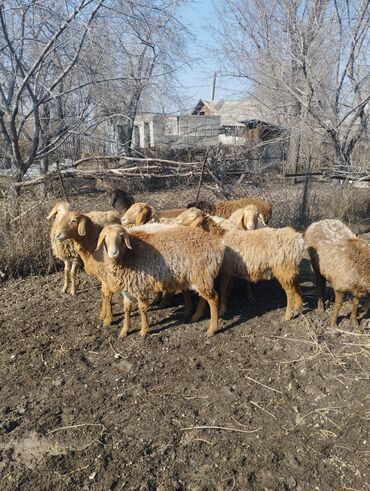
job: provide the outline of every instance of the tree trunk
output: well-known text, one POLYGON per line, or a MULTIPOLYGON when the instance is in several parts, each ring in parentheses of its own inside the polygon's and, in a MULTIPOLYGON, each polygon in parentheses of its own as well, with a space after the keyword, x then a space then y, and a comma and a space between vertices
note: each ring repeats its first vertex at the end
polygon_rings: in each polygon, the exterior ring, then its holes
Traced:
POLYGON ((12 165, 12 170, 11 179, 9 184, 8 195, 8 212, 11 218, 14 218, 19 215, 19 197, 21 188, 15 185, 22 182, 24 174, 21 169, 13 162, 12 165))
MULTIPOLYGON (((41 159, 40 166, 40 173, 45 177, 48 172, 49 168, 49 161, 48 154, 41 159)), ((45 199, 47 196, 47 182, 45 179, 41 186, 42 190, 42 195, 45 199)))

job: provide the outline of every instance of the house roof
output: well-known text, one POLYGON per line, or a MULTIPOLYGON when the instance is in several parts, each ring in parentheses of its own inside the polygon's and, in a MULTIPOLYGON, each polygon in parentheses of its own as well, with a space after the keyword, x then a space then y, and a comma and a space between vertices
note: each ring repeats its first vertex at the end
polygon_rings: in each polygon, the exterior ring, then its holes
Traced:
POLYGON ((252 120, 261 120, 263 116, 261 111, 261 107, 254 100, 249 99, 238 101, 226 101, 222 99, 218 100, 206 100, 202 99, 201 98, 191 113, 194 114, 202 107, 206 105, 212 115, 219 115, 220 117, 222 126, 245 126, 241 121, 252 120))

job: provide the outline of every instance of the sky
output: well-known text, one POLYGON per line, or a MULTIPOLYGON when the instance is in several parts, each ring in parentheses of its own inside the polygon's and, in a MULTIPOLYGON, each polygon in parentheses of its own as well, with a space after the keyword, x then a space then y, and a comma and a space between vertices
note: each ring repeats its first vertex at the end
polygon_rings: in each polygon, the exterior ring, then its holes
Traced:
MULTIPOLYGON (((193 57, 200 58, 200 63, 194 63, 191 69, 182 70, 179 74, 179 79, 183 86, 184 98, 183 97, 184 106, 189 109, 195 106, 200 98, 210 99, 214 72, 219 72, 223 69, 211 58, 210 49, 216 45, 208 28, 211 26, 217 28, 217 19, 215 10, 215 6, 221 0, 194 0, 180 10, 180 17, 182 22, 190 31, 194 37, 189 44, 189 54, 193 57)), ((221 99, 236 100, 244 98, 242 84, 237 80, 219 76, 218 74, 216 82, 216 90, 215 99, 221 99)))

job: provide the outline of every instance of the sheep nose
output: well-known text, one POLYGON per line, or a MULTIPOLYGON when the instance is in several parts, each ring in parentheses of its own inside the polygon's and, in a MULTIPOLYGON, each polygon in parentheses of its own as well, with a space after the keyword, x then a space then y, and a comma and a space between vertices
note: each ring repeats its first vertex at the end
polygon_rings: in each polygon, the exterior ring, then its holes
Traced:
POLYGON ((64 239, 64 234, 60 232, 59 233, 55 235, 56 240, 61 241, 64 239))
POLYGON ((254 228, 254 224, 248 223, 247 226, 247 230, 253 230, 254 228))
POLYGON ((109 255, 110 255, 110 257, 115 259, 116 258, 119 256, 119 250, 116 249, 116 250, 111 251, 109 255))

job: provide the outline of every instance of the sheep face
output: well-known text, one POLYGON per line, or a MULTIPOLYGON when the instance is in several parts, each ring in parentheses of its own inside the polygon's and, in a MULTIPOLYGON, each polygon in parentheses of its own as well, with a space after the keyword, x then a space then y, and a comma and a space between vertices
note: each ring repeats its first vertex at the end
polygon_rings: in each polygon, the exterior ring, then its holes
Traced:
POLYGON ((72 212, 66 212, 62 217, 60 222, 57 227, 55 234, 55 238, 59 241, 70 239, 76 239, 80 236, 86 236, 86 223, 87 217, 79 212, 72 212))
POLYGON ((122 226, 118 225, 107 225, 100 233, 98 241, 96 250, 98 250, 103 244, 109 258, 115 261, 117 261, 121 258, 125 251, 126 247, 129 249, 132 249, 128 233, 122 226))
POLYGON ((204 219, 206 215, 203 211, 197 208, 193 207, 190 208, 183 212, 176 218, 175 223, 181 225, 187 226, 191 226, 195 227, 200 225, 200 224, 204 219))
POLYGON ((135 225, 141 225, 146 223, 154 217, 154 209, 145 203, 135 203, 126 211, 121 220, 122 226, 135 225))
POLYGON ((241 217, 240 221, 240 225, 243 229, 248 230, 254 230, 258 228, 259 220, 265 227, 266 225, 263 216, 258 210, 257 206, 251 204, 244 208, 241 217))
POLYGON ((50 219, 57 216, 60 217, 65 213, 70 210, 70 205, 68 202, 64 201, 60 201, 55 204, 53 208, 47 217, 47 220, 51 220, 50 219))

